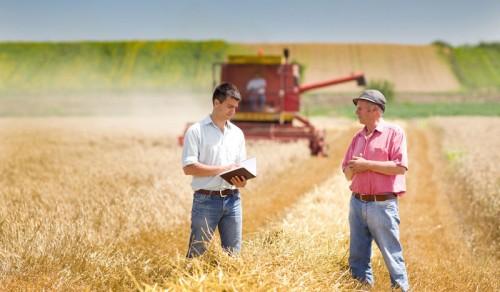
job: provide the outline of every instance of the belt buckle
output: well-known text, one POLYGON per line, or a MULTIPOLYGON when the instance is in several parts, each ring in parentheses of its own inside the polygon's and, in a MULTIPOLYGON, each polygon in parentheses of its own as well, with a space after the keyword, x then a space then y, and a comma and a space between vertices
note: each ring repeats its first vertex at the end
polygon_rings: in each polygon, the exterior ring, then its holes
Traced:
POLYGON ((219 194, 221 198, 224 198, 228 196, 229 195, 223 195, 222 192, 224 191, 220 190, 219 189, 219 194))

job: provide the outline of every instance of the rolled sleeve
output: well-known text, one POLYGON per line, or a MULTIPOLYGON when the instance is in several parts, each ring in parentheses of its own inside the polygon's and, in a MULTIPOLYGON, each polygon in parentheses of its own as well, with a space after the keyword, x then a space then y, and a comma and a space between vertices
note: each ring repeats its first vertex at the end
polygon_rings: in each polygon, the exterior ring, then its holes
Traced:
POLYGON ((186 132, 184 139, 182 158, 182 166, 184 167, 199 162, 199 150, 200 138, 199 131, 192 127, 190 127, 186 132))
POLYGON ((395 134, 393 141, 393 145, 392 150, 390 156, 390 160, 396 163, 396 165, 404 167, 408 170, 408 163, 407 144, 406 137, 403 131, 401 129, 400 131, 396 131, 395 134))

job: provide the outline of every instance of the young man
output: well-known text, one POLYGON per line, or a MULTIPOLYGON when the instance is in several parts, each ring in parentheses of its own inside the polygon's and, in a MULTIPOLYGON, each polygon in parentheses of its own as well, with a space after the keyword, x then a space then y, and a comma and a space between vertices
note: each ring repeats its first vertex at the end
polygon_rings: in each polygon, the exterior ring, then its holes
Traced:
POLYGON ((392 285, 405 291, 409 289, 408 279, 399 236, 399 214, 397 197, 406 191, 405 180, 405 173, 408 167, 408 161, 405 134, 400 127, 385 122, 382 117, 385 110, 386 99, 382 93, 376 90, 366 90, 358 97, 352 100, 356 106, 356 114, 361 124, 366 125, 354 137, 343 160, 342 167, 346 178, 352 181, 350 188, 352 192, 349 215, 350 233, 350 249, 349 264, 353 277, 366 284, 373 285, 374 281, 370 261, 372 239, 377 243, 389 271, 392 285))
POLYGON ((192 125, 185 133, 182 160, 183 170, 186 175, 193 175, 193 180, 191 185, 194 192, 191 220, 191 232, 187 257, 191 258, 203 254, 206 249, 206 244, 211 240, 215 230, 218 227, 223 249, 232 254, 236 254, 240 251, 242 238, 242 214, 239 189, 247 184, 245 178, 232 177, 233 186, 217 175, 232 168, 246 158, 245 138, 242 131, 229 121, 234 115, 241 99, 240 93, 234 84, 224 83, 217 86, 212 96, 213 109, 211 114, 201 121, 192 125))

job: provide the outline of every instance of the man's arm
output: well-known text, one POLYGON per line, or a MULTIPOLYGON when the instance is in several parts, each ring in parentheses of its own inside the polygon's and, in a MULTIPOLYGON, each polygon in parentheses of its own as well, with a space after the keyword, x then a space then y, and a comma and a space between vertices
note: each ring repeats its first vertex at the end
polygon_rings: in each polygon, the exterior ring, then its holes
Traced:
POLYGON ((352 179, 354 175, 354 173, 352 169, 348 166, 346 166, 343 171, 343 172, 345 176, 348 181, 352 180, 352 179))
POLYGON ((185 175, 201 176, 215 176, 227 170, 231 169, 235 167, 235 165, 231 164, 232 165, 216 166, 208 165, 197 162, 196 163, 190 164, 183 167, 183 170, 185 175))
MULTIPOLYGON (((215 176, 225 171, 236 167, 238 164, 234 164, 223 166, 215 166, 207 165, 199 163, 194 163, 183 167, 183 170, 186 175, 201 176, 215 176)), ((246 179, 243 177, 234 177, 230 180, 236 187, 241 188, 246 186, 246 179)))
POLYGON ((345 176, 348 181, 352 180, 354 173, 348 164, 351 159, 352 159, 354 146, 355 146, 356 136, 352 139, 352 140, 346 153, 344 156, 342 163, 342 169, 345 176))
MULTIPOLYGON (((367 171, 371 171, 387 175, 400 175, 405 174, 407 169, 403 166, 397 164, 393 161, 381 161, 367 160, 361 157, 354 156, 352 160, 350 160, 346 169, 350 169, 350 171, 354 174, 367 171)), ((346 170, 343 171, 346 173, 346 170)))

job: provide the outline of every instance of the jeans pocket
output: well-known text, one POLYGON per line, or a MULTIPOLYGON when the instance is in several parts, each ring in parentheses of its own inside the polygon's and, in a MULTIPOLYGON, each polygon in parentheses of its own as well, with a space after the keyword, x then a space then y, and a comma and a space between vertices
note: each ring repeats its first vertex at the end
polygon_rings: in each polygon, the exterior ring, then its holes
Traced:
POLYGON ((197 211, 211 209, 215 206, 216 202, 212 197, 208 195, 194 193, 193 204, 193 210, 199 210, 197 211))
POLYGON ((203 194, 200 194, 195 192, 193 196, 193 202, 201 202, 207 199, 208 196, 203 194))

